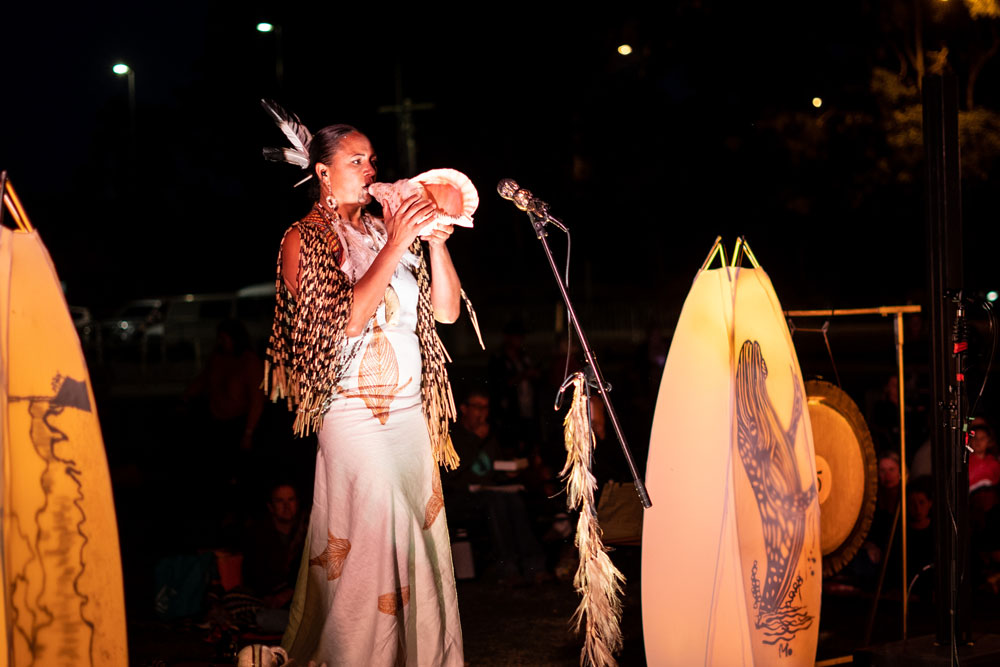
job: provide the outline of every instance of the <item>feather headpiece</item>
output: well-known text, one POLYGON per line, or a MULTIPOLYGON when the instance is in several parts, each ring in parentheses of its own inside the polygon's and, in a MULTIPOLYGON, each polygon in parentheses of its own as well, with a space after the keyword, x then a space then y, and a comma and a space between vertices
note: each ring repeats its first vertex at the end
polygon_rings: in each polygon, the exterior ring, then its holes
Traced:
MULTIPOLYGON (((309 148, 312 136, 308 129, 295 114, 287 111, 272 100, 261 99, 261 105, 272 118, 291 144, 291 148, 283 148, 265 147, 262 152, 265 159, 278 162, 284 162, 295 165, 306 170, 310 165, 309 148)), ((312 178, 312 173, 294 185, 298 186, 312 178)))

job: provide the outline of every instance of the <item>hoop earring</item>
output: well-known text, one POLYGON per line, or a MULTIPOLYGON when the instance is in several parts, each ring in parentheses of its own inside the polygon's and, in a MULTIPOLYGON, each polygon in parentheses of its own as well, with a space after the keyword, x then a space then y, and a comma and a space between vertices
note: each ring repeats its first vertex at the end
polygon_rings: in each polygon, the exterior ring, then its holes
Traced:
POLYGON ((332 211, 336 211, 338 204, 337 200, 331 195, 333 194, 328 194, 325 198, 325 202, 327 207, 332 211))

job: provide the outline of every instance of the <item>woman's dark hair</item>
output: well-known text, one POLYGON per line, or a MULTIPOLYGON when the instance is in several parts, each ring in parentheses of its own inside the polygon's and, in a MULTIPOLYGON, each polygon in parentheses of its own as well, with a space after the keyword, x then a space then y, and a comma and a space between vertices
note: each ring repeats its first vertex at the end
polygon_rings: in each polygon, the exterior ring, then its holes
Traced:
POLYGON ((324 127, 314 134, 309 147, 310 171, 319 163, 329 164, 332 160, 334 154, 343 138, 352 133, 360 133, 357 129, 352 126, 344 124, 337 124, 324 127))
MULTIPOLYGON (((324 127, 314 134, 309 146, 309 154, 310 162, 307 173, 314 174, 316 163, 330 164, 336 151, 344 137, 350 134, 359 132, 355 127, 345 124, 337 124, 324 127)), ((309 194, 314 201, 319 198, 320 190, 318 178, 310 179, 309 194)))

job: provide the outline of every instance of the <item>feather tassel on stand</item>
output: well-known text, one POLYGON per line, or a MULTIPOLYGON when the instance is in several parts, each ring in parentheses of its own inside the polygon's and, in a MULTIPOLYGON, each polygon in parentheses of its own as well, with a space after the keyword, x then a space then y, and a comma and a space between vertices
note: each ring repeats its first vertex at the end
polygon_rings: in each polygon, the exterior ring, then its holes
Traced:
POLYGON ((584 646, 581 652, 581 665, 608 667, 618 665, 613 655, 622 649, 620 622, 622 608, 620 597, 625 579, 621 572, 613 565, 602 542, 602 533, 598 524, 594 502, 595 479, 591 471, 592 450, 595 442, 589 419, 589 404, 583 387, 585 380, 582 373, 576 373, 571 380, 574 390, 572 404, 563 423, 567 456, 566 464, 560 474, 567 482, 567 508, 579 510, 576 538, 580 562, 573 582, 582 600, 573 617, 577 633, 585 626, 584 646))

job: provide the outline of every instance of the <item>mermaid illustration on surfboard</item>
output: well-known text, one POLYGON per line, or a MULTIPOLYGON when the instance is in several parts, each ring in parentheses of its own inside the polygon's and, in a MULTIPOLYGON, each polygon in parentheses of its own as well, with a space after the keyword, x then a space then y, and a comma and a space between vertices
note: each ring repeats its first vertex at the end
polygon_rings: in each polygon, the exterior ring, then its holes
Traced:
POLYGON ((791 641, 797 633, 812 626, 813 617, 803 603, 799 590, 803 583, 799 565, 806 534, 807 512, 816 496, 815 480, 804 489, 795 455, 795 441, 803 406, 801 386, 795 382, 792 412, 788 428, 783 428, 766 387, 768 370, 758 341, 745 340, 740 349, 736 371, 736 418, 738 451, 760 513, 767 563, 763 582, 759 581, 756 560, 751 575, 755 613, 754 626, 765 635, 764 644, 791 641))

